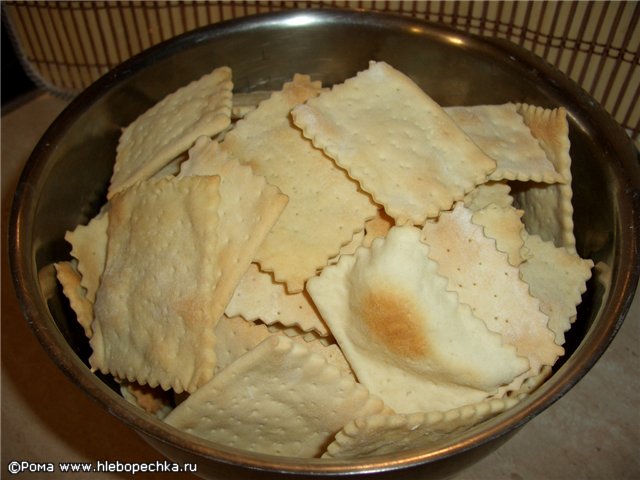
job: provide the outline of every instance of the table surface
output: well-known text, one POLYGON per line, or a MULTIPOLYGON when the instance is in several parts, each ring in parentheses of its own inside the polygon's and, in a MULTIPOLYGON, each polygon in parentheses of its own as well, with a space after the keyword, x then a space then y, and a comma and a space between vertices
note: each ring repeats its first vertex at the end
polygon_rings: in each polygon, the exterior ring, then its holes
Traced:
MULTIPOLYGON (((2 141, 2 368, 1 386, 2 416, 2 462, 0 476, 5 479, 8 465, 12 460, 40 463, 111 461, 124 463, 165 461, 163 457, 142 440, 138 435, 104 411, 68 380, 49 359, 23 319, 12 288, 6 253, 6 223, 13 190, 22 167, 36 142, 65 105, 64 101, 40 92, 9 111, 3 110, 1 127, 2 141)), ((565 396, 530 422, 501 448, 455 478, 459 480, 614 479, 640 479, 640 359, 640 299, 637 295, 625 322, 611 345, 591 371, 565 396)), ((44 478, 105 479, 132 478, 127 473, 98 473, 65 475, 57 471, 49 474, 21 474, 15 478, 44 478)), ((160 478, 193 479, 193 474, 167 474, 160 478)))

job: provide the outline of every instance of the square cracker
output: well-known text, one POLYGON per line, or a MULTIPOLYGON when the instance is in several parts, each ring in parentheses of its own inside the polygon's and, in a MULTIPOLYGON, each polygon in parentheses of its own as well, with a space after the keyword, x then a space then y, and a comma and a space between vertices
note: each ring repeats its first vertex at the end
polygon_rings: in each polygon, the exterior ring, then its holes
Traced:
POLYGON ((300 131, 291 125, 290 109, 321 92, 320 82, 312 82, 308 76, 296 75, 280 92, 276 92, 242 120, 226 136, 221 145, 223 150, 243 164, 250 165, 258 175, 262 175, 272 184, 280 188, 290 199, 287 207, 259 250, 256 259, 263 271, 272 272, 276 282, 285 283, 290 293, 302 292, 306 280, 315 275, 317 270, 325 266, 329 258, 335 256, 343 245, 350 241, 354 233, 363 229, 365 221, 375 215, 376 209, 369 196, 359 190, 358 184, 350 178, 327 157, 302 136, 300 131))
POLYGON ((515 104, 511 103, 498 105, 489 105, 444 107, 445 111, 468 136, 488 155, 496 161, 497 165, 495 171, 491 173, 490 179, 494 181, 506 179, 507 180, 531 181, 549 183, 564 182, 562 174, 557 172, 519 113, 515 104))
POLYGON ((504 345, 500 335, 489 331, 483 321, 473 315, 469 307, 458 302, 457 294, 447 291, 447 279, 437 274, 438 265, 427 256, 429 248, 419 240, 420 230, 412 226, 392 227, 385 239, 376 239, 370 248, 361 248, 352 256, 343 256, 336 266, 327 266, 321 274, 308 282, 307 288, 360 382, 398 413, 447 409, 482 400, 529 368, 528 361, 516 355, 515 347, 504 345))
POLYGON ((214 328, 260 244, 284 207, 287 198, 246 167, 228 161, 221 170, 221 176, 193 176, 142 182, 114 196, 111 202, 107 264, 95 305, 92 367, 138 383, 191 392, 210 379, 215 367, 214 328))
POLYGON ((337 368, 331 365, 320 355, 283 335, 273 335, 231 364, 172 411, 164 420, 170 425, 205 439, 245 450, 281 456, 304 457, 319 457, 333 437, 344 425, 357 416, 385 412, 385 404, 348 376, 343 376, 337 368))
POLYGON ((460 199, 477 184, 487 181, 487 175, 496 168, 495 161, 482 152, 439 106, 410 79, 384 62, 371 62, 369 68, 328 91, 292 110, 293 121, 317 147, 322 149, 361 184, 399 225, 408 222, 421 226, 428 217, 436 217, 440 211, 450 208, 454 201, 460 199))
POLYGON ((518 400, 511 398, 487 400, 446 411, 418 412, 410 414, 378 415, 357 418, 346 425, 336 436, 335 440, 328 446, 322 458, 353 458, 387 454, 414 449, 427 448, 461 433, 486 420, 516 405, 518 400))
POLYGON ((117 192, 141 180, 149 178, 171 161, 190 147, 198 137, 203 135, 212 136, 225 129, 230 123, 232 92, 231 70, 227 67, 220 67, 168 95, 140 116, 123 130, 119 141, 113 173, 108 192, 109 199, 117 192))

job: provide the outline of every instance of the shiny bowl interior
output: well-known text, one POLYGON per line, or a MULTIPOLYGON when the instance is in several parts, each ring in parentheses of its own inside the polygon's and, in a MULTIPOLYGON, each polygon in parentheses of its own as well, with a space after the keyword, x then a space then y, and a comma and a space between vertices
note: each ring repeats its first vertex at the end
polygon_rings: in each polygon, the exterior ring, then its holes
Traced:
POLYGON ((370 473, 397 478, 439 478, 468 466, 508 439, 511 434, 566 393, 597 361, 619 328, 630 305, 639 275, 638 242, 640 187, 637 153, 624 132, 592 98, 550 65, 521 48, 499 40, 484 39, 409 18, 370 13, 326 10, 305 10, 263 15, 225 22, 180 36, 138 55, 114 69, 77 97, 50 127, 33 152, 19 182, 10 217, 10 258, 15 286, 25 317, 54 362, 84 391, 172 460, 197 462, 200 476, 211 478, 279 478, 282 473, 324 475, 370 473), (384 60, 411 77, 442 106, 523 102, 553 108, 564 105, 569 115, 577 249, 581 255, 597 263, 573 328, 567 336, 566 354, 555 367, 553 376, 536 392, 513 409, 433 448, 350 461, 297 459, 248 453, 188 436, 137 410, 121 398, 114 383, 88 371, 89 346, 55 281, 52 262, 69 258, 69 247, 64 240, 64 233, 94 216, 104 201, 120 129, 170 92, 220 65, 232 67, 236 92, 278 88, 296 73, 306 73, 328 85, 337 83, 366 68, 368 60, 384 60))

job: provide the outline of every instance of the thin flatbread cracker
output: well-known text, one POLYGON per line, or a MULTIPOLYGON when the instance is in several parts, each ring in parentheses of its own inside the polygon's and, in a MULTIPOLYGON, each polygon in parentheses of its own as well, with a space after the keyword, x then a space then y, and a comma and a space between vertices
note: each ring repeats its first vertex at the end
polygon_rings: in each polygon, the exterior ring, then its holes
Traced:
POLYGON ((227 67, 220 67, 168 95, 140 116, 123 130, 117 148, 117 153, 112 177, 108 192, 108 198, 112 197, 115 193, 141 180, 149 178, 171 161, 192 146, 195 140, 202 135, 213 136, 227 127, 230 123, 232 92, 231 70, 227 67))
POLYGON ((222 275, 216 261, 219 196, 219 177, 210 176, 143 182, 111 198, 107 262, 96 298, 90 361, 92 368, 143 385, 192 391, 210 379, 215 365, 214 342, 214 326, 222 312, 216 313, 215 288, 222 275))
POLYGON ((410 414, 378 415, 357 418, 345 426, 336 436, 335 440, 328 446, 322 458, 359 458, 431 447, 443 440, 449 439, 498 414, 516 405, 519 401, 514 398, 488 400, 442 412, 418 412, 410 414))
POLYGON ((289 112, 296 105, 321 92, 320 82, 312 82, 308 76, 296 75, 294 79, 251 112, 228 133, 221 145, 223 150, 243 164, 250 165, 258 175, 262 175, 289 197, 289 204, 257 253, 256 259, 263 271, 272 272, 276 281, 287 285, 287 290, 291 293, 303 291, 305 281, 316 274, 317 270, 325 266, 329 258, 337 254, 342 246, 350 241, 354 233, 364 228, 365 221, 375 215, 376 209, 369 196, 360 191, 357 183, 350 178, 319 150, 315 149, 291 123, 289 112))
POLYGON ((355 255, 342 257, 337 265, 326 267, 321 274, 308 282, 308 290, 358 378, 371 392, 379 396, 398 413, 446 409, 479 401, 529 368, 528 361, 516 355, 516 348, 504 344, 500 335, 489 331, 482 320, 473 316, 469 307, 458 302, 457 295, 447 291, 447 279, 437 274, 437 263, 429 259, 427 246, 419 241, 420 230, 413 227, 393 227, 384 239, 375 240, 370 249, 360 248, 355 255))
POLYGON ((399 225, 408 222, 421 226, 427 218, 434 217, 460 199, 477 184, 487 181, 487 175, 495 169, 496 163, 476 146, 457 126, 442 108, 405 75, 383 62, 371 62, 368 69, 297 107, 292 110, 293 121, 315 145, 323 150, 360 183, 399 225))
POLYGON ((569 130, 566 111, 563 107, 551 110, 524 104, 518 104, 518 111, 556 169, 563 177, 564 182, 549 185, 536 182, 511 183, 517 208, 524 210, 523 221, 528 233, 538 235, 544 240, 553 241, 556 246, 568 248, 575 251, 575 244, 571 182, 572 178, 571 169, 569 130))
POLYGON ((549 183, 563 182, 564 178, 554 167, 518 112, 516 105, 512 103, 497 105, 488 105, 444 107, 445 111, 456 123, 485 153, 496 161, 497 165, 495 170, 490 176, 491 181, 508 180, 530 181, 549 183))
POLYGON ((376 414, 386 410, 380 399, 370 395, 368 391, 350 377, 341 375, 337 368, 329 364, 321 355, 312 352, 303 345, 281 335, 275 335, 268 338, 246 354, 239 358, 173 410, 165 419, 167 423, 186 432, 215 442, 250 451, 282 456, 307 457, 319 457, 333 437, 343 426, 358 415, 376 414))
POLYGON ((558 345, 563 345, 565 341, 564 335, 570 328, 576 317, 576 307, 582 300, 581 296, 586 290, 586 283, 591 276, 591 270, 594 264, 592 260, 580 258, 576 253, 561 247, 557 247, 551 242, 542 240, 539 236, 531 235, 526 235, 524 243, 530 255, 526 262, 520 265, 520 270, 523 280, 530 286, 531 294, 540 300, 540 310, 549 316, 549 328, 555 333, 555 340, 558 345))
POLYGON ((470 306, 475 315, 484 321, 490 331, 499 333, 507 344, 515 346, 519 355, 526 357, 531 365, 527 376, 537 375, 543 365, 552 365, 565 351, 555 343, 553 333, 548 327, 548 317, 540 311, 540 301, 529 294, 529 285, 520 279, 518 268, 509 264, 506 254, 497 250, 495 240, 485 237, 482 227, 472 222, 472 212, 461 203, 457 203, 453 211, 443 213, 437 221, 427 222, 423 229, 422 241, 429 245, 429 256, 439 264, 438 272, 448 279, 448 288, 457 293, 461 302, 470 306))

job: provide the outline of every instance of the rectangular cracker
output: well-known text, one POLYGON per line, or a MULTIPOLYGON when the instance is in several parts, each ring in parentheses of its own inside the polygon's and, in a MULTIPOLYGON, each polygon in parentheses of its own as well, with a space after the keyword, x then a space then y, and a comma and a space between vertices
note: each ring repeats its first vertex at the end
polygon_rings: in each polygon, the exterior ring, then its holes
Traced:
POLYGON ((489 105, 444 107, 445 111, 468 136, 488 155, 497 162, 496 170, 489 176, 492 181, 505 180, 533 181, 547 183, 565 182, 563 175, 555 170, 554 166, 547 158, 545 153, 519 113, 516 105, 512 103, 497 105, 489 105))
POLYGON ((215 292, 223 277, 223 272, 217 264, 219 177, 210 176, 142 182, 116 195, 111 200, 107 262, 97 294, 94 311, 91 364, 92 368, 130 381, 168 389, 193 391, 211 378, 215 364, 213 328, 224 309, 219 307, 215 292))
POLYGON ((376 209, 369 196, 360 191, 357 184, 320 151, 314 148, 290 122, 290 109, 321 92, 320 82, 312 82, 308 76, 296 75, 292 81, 284 85, 282 90, 261 103, 228 133, 221 145, 223 150, 243 164, 251 166, 257 174, 262 175, 289 197, 289 204, 259 250, 256 259, 263 271, 272 272, 276 282, 285 283, 290 293, 301 292, 307 279, 327 264, 328 259, 336 255, 342 246, 350 241, 354 233, 364 228, 365 221, 375 215, 376 209))
POLYGON ((124 129, 119 140, 113 174, 108 192, 108 198, 112 197, 115 193, 141 180, 149 178, 190 147, 200 135, 212 136, 225 129, 230 123, 232 90, 231 71, 229 67, 220 67, 168 95, 140 116, 124 129))
POLYGON ((415 225, 422 225, 427 218, 436 217, 440 211, 450 208, 454 201, 460 199, 477 184, 485 182, 496 166, 495 161, 482 152, 445 112, 442 108, 405 75, 383 62, 371 62, 368 69, 293 109, 292 114, 294 122, 315 145, 322 150, 359 182, 363 190, 371 194, 376 202, 384 206, 387 213, 399 224, 410 222, 415 225))
POLYGON ((239 358, 172 411, 164 420, 169 424, 188 433, 219 443, 246 450, 274 455, 300 457, 319 457, 333 437, 344 425, 357 416, 384 412, 385 406, 380 399, 370 395, 366 389, 348 376, 343 376, 337 368, 331 365, 320 355, 283 335, 273 335, 239 358))

